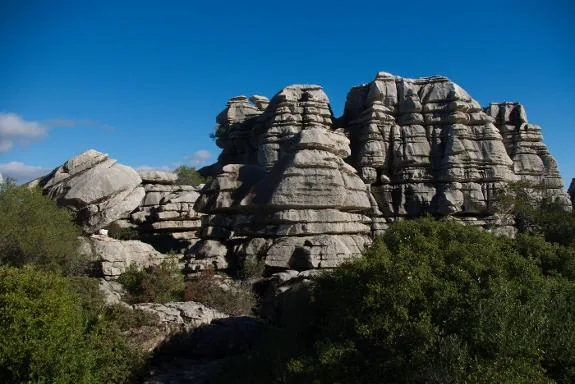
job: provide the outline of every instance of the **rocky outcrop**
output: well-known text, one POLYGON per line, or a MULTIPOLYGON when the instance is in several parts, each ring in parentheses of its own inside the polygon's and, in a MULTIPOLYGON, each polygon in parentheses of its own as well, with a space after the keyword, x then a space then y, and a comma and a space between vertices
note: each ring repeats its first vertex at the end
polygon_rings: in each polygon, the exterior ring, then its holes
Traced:
POLYGON ((364 181, 369 184, 384 217, 414 217, 426 213, 441 215, 461 215, 484 216, 494 213, 495 192, 503 185, 518 179, 513 172, 513 163, 507 154, 500 134, 491 117, 461 88, 444 77, 407 79, 380 72, 373 82, 353 88, 348 96, 344 115, 341 122, 349 132, 352 150, 351 164, 357 168, 364 181))
POLYGON ((93 150, 89 150, 67 161, 61 166, 55 169, 49 174, 28 184, 30 186, 38 186, 42 188, 44 194, 55 200, 58 204, 71 210, 75 215, 77 222, 87 234, 91 234, 96 232, 128 214, 138 207, 145 194, 144 188, 140 186, 142 180, 136 171, 111 159, 105 154, 93 150))
MULTIPOLYGON (((224 268, 234 261, 229 257, 263 259, 267 267, 301 269, 334 267, 347 259, 361 254, 370 241, 370 219, 360 213, 371 208, 369 194, 363 182, 343 159, 350 154, 349 141, 342 132, 332 132, 330 128, 333 118, 328 98, 318 85, 296 85, 287 87, 275 95, 262 113, 257 108, 247 109, 247 99, 242 99, 242 111, 251 110, 250 118, 229 125, 218 143, 224 147, 223 153, 229 153, 227 141, 236 131, 243 135, 243 143, 256 142, 257 156, 243 156, 245 160, 256 164, 226 164, 230 159, 239 160, 239 157, 219 156, 220 170, 212 182, 205 186, 195 206, 196 210, 209 214, 202 231, 205 240, 188 254, 192 263, 198 263, 202 260, 211 260, 214 266, 224 268)), ((229 102, 225 113, 229 116, 230 106, 229 102)))
POLYGON ((551 155, 543 141, 540 126, 528 122, 525 109, 521 104, 514 102, 506 102, 504 103, 492 103, 484 110, 495 119, 495 123, 502 135, 504 144, 508 154, 513 161, 513 170, 520 180, 534 186, 542 187, 533 190, 538 193, 540 198, 547 198, 556 203, 565 207, 570 207, 569 197, 563 189, 563 181, 560 175, 556 161, 551 155))
POLYGON ((173 331, 183 331, 193 329, 205 324, 210 324, 213 320, 227 317, 229 316, 214 309, 207 307, 203 304, 191 301, 186 302, 169 302, 164 304, 156 303, 148 303, 134 304, 133 308, 153 313, 157 316, 159 324, 173 331))
POLYGON ((314 268, 328 268, 337 266, 347 259, 361 255, 370 242, 370 219, 361 213, 368 210, 371 206, 366 188, 354 169, 342 160, 349 155, 348 139, 341 133, 332 132, 322 127, 312 125, 305 128, 287 142, 282 143, 284 153, 268 175, 243 199, 242 204, 252 215, 249 221, 236 227, 236 233, 247 238, 238 250, 248 257, 264 257, 266 266, 274 268, 304 270, 314 268))
POLYGON ((249 217, 245 213, 245 209, 240 203, 251 189, 253 185, 262 180, 266 173, 264 169, 258 166, 237 164, 225 164, 214 178, 204 186, 194 206, 195 211, 207 214, 202 218, 202 227, 198 234, 203 239, 186 252, 186 270, 191 271, 209 268, 222 269, 228 268, 230 259, 233 259, 233 252, 241 243, 245 239, 236 237, 235 229, 238 224, 248 221, 249 217))
POLYGON ((169 261, 178 263, 176 256, 163 254, 154 249, 151 245, 137 240, 117 240, 104 235, 93 235, 86 238, 80 238, 81 241, 80 252, 84 254, 97 265, 96 267, 98 274, 107 279, 111 279, 116 278, 127 270, 132 264, 139 269, 169 261))
POLYGON ((136 227, 145 241, 155 245, 159 250, 182 252, 193 245, 198 241, 197 232, 201 225, 201 216, 192 208, 199 195, 196 187, 188 185, 176 185, 177 175, 171 172, 149 171, 138 171, 141 177, 145 195, 139 207, 124 220, 115 223, 123 227, 136 227))
MULTIPOLYGON (((351 140, 352 155, 349 160, 370 187, 381 213, 373 219, 376 224, 400 217, 415 217, 427 213, 440 216, 451 215, 467 223, 491 229, 498 221, 493 216, 497 209, 497 194, 509 183, 527 179, 547 184, 548 193, 564 201, 560 191, 562 184, 554 161, 541 141, 538 128, 526 124, 526 119, 515 119, 515 114, 510 113, 510 104, 493 104, 485 110, 460 87, 445 77, 406 79, 381 72, 371 83, 355 87, 349 92, 343 117, 338 121, 338 125, 345 127, 351 140)), ((524 110, 514 103, 514 108, 524 110)))

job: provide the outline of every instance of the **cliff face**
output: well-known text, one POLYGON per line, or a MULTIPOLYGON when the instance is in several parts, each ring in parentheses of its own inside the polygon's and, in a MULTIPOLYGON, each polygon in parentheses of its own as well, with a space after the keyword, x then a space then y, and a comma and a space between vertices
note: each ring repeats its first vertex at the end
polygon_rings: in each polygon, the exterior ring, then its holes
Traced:
MULTIPOLYGON (((383 233, 389 221, 426 214, 446 216, 488 229, 513 235, 512 222, 497 216, 497 195, 510 183, 521 181, 544 187, 537 190, 538 197, 551 199, 568 210, 572 208, 555 162, 543 142, 539 127, 528 123, 523 106, 517 103, 493 103, 484 109, 463 89, 445 77, 407 79, 380 72, 372 82, 352 88, 348 95, 343 116, 335 119, 327 95, 317 85, 295 85, 284 88, 270 100, 260 96, 232 98, 218 118, 217 144, 223 149, 218 162, 212 166, 214 181, 205 187, 195 207, 197 211, 211 214, 210 223, 225 223, 225 238, 205 236, 211 243, 199 253, 214 261, 214 255, 240 254, 246 257, 265 256, 267 265, 294 269, 292 255, 306 255, 304 264, 315 267, 332 266, 357 253, 369 243, 368 236, 383 233), (315 244, 333 248, 316 257, 315 244), (330 245, 333 239, 347 242, 345 247, 330 245), (353 196, 358 200, 351 204, 342 196, 353 196), (217 208, 217 202, 226 204, 217 208)), ((191 260, 197 257, 190 251, 191 260)))
MULTIPOLYGON (((352 88, 347 97, 344 114, 335 119, 327 96, 318 85, 294 85, 286 87, 269 100, 263 96, 233 97, 217 118, 216 144, 223 149, 217 163, 205 168, 211 179, 199 192, 193 187, 175 185, 176 175, 157 172, 136 172, 92 150, 70 160, 50 174, 34 182, 49 196, 73 210, 86 233, 93 233, 113 223, 125 227, 134 227, 150 239, 167 241, 172 249, 185 249, 185 267, 190 271, 211 267, 223 269, 243 259, 263 259, 271 269, 300 269, 334 267, 347 259, 360 255, 376 235, 381 234, 391 221, 428 214, 460 221, 506 235, 514 236, 513 220, 497 211, 499 193, 512 182, 531 184, 534 198, 551 200, 566 210, 573 209, 555 161, 544 144, 540 128, 528 122, 523 106, 517 103, 493 103, 484 109, 463 89, 445 77, 406 79, 382 72, 372 82, 352 88)), ((568 192, 573 196, 575 189, 572 185, 568 192)))

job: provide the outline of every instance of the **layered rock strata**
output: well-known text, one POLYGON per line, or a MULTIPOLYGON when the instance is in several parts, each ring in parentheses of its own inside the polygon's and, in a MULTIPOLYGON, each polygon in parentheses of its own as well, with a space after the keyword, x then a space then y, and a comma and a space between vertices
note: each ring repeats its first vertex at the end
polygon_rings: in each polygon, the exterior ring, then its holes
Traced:
MULTIPOLYGON (((333 118, 328 98, 320 87, 315 85, 294 85, 281 90, 261 112, 253 108, 249 119, 228 124, 218 144, 224 147, 219 160, 219 171, 213 181, 204 187, 194 209, 208 214, 202 232, 204 240, 189 253, 192 263, 211 261, 211 265, 226 268, 232 257, 263 258, 267 267, 303 269, 336 266, 346 259, 361 254, 370 241, 370 219, 360 213, 372 207, 366 186, 353 169, 342 159, 350 155, 349 141, 344 134, 330 131, 333 118), (231 156, 239 146, 229 144, 235 132, 242 135, 242 143, 251 143, 258 156, 248 155, 243 157, 248 164, 229 164, 230 159, 239 160, 238 156, 231 156)), ((248 112, 247 99, 242 99, 243 104, 236 106, 248 112)), ((230 102, 224 112, 228 116, 234 103, 230 102)), ((235 115, 246 116, 244 112, 235 115)))
POLYGON ((366 187, 353 168, 342 160, 350 154, 347 138, 341 133, 336 133, 314 125, 305 128, 284 146, 285 152, 265 179, 256 185, 241 203, 253 215, 247 223, 236 228, 236 234, 245 236, 248 240, 238 249, 248 257, 265 256, 265 265, 272 268, 304 270, 314 268, 328 268, 337 266, 347 259, 361 255, 370 242, 370 219, 362 213, 371 207, 366 187))
POLYGON ((186 270, 191 271, 208 268, 223 269, 228 268, 230 260, 233 260, 233 252, 236 246, 245 239, 236 237, 235 230, 236 226, 249 220, 244 208, 240 204, 243 199, 253 186, 265 176, 265 170, 258 166, 238 164, 227 164, 222 166, 216 176, 201 189, 200 195, 194 206, 194 210, 206 214, 202 219, 202 227, 198 234, 201 240, 186 252, 186 270))
POLYGON ((201 215, 193 209, 194 204, 199 196, 198 188, 194 186, 176 184, 177 176, 172 172, 149 171, 139 171, 142 181, 142 185, 145 191, 145 195, 140 205, 124 222, 115 222, 122 226, 132 226, 138 228, 142 238, 151 243, 163 251, 171 251, 182 252, 193 245, 198 241, 197 232, 201 226, 201 215))
POLYGON ((79 238, 80 242, 80 247, 79 251, 96 264, 96 273, 100 276, 106 279, 114 279, 126 271, 132 265, 139 269, 141 269, 166 262, 172 262, 176 263, 178 261, 175 256, 163 254, 157 251, 152 245, 136 240, 117 240, 104 235, 92 235, 88 237, 79 238))
POLYGON ((560 205, 566 207, 570 206, 569 197, 563 189, 563 181, 560 175, 556 161, 551 155, 543 141, 540 126, 529 123, 525 109, 521 104, 514 102, 507 102, 503 103, 492 103, 484 110, 495 119, 495 123, 502 135, 504 144, 508 154, 513 161, 513 170, 522 182, 538 187, 533 190, 542 198, 547 198, 560 205))
POLYGON ((89 150, 67 161, 61 166, 55 169, 51 173, 28 184, 29 187, 38 186, 42 189, 44 194, 55 200, 58 204, 71 210, 75 215, 77 222, 87 234, 91 234, 96 232, 128 214, 138 207, 145 194, 144 188, 140 185, 142 180, 136 171, 111 159, 105 154, 93 150, 89 150))
MULTIPOLYGON (((353 88, 348 95, 344 115, 337 123, 346 128, 351 141, 352 155, 349 160, 370 187, 381 213, 375 217, 374 223, 384 228, 387 220, 403 217, 415 217, 427 213, 440 216, 451 215, 469 224, 490 228, 499 225, 508 226, 513 223, 493 217, 497 209, 497 195, 507 184, 526 179, 545 183, 548 193, 565 202, 556 165, 543 144, 537 127, 526 124, 526 119, 515 119, 515 114, 510 113, 509 104, 492 104, 486 111, 460 87, 445 77, 406 79, 382 72, 370 83, 353 88)), ((514 104, 512 108, 524 109, 514 104)), ((380 229, 374 225, 374 233, 380 229)))

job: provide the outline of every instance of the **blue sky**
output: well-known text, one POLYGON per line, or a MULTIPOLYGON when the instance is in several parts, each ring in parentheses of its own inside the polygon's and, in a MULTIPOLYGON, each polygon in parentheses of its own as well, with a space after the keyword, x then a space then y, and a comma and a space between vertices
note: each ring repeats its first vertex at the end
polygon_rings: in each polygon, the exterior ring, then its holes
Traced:
POLYGON ((285 86, 295 83, 316 83, 324 86, 337 115, 341 114, 348 90, 354 85, 371 81, 379 70, 409 78, 443 74, 459 84, 484 106, 490 101, 519 101, 525 104, 530 121, 542 126, 545 139, 567 182, 575 175, 575 1, 483 1, 479 2, 445 1, 348 2, 336 1, 159 1, 5 0, 0 3, 0 111, 4 127, 0 126, 0 172, 25 181, 92 147, 134 167, 172 168, 180 164, 201 166, 215 161, 219 151, 209 136, 215 125, 215 118, 231 96, 259 94, 270 97, 285 86))

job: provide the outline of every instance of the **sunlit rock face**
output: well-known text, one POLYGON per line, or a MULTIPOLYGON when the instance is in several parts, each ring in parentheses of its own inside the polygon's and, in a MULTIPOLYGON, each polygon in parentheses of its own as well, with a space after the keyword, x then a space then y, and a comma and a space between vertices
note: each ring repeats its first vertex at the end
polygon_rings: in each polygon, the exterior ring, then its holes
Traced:
POLYGON ((217 142, 223 149, 213 175, 214 179, 204 187, 195 206, 196 211, 208 214, 201 232, 202 240, 188 254, 190 270, 210 265, 219 268, 226 268, 234 257, 264 259, 267 267, 301 269, 337 266, 344 260, 361 254, 370 243, 370 219, 361 213, 372 208, 367 187, 352 168, 343 159, 350 155, 349 141, 343 132, 332 132, 333 116, 328 98, 318 85, 294 85, 284 88, 269 101, 262 97, 251 97, 252 104, 245 98, 233 98, 218 117, 220 136, 217 142), (243 164, 231 163, 244 160, 243 164))
POLYGON ((217 163, 205 169, 213 179, 202 189, 194 210, 206 214, 200 233, 202 240, 186 254, 190 269, 208 267, 225 268, 243 258, 261 258, 269 268, 294 269, 332 267, 362 252, 372 237, 383 233, 392 221, 429 214, 481 227, 506 236, 515 235, 513 218, 498 213, 500 193, 511 183, 522 182, 534 187, 536 197, 549 199, 565 209, 571 209, 557 166, 543 142, 539 127, 528 123, 523 106, 516 103, 494 103, 483 109, 465 90, 445 77, 408 79, 382 72, 371 82, 352 88, 347 97, 344 114, 336 119, 332 112, 329 99, 319 85, 294 85, 286 87, 269 100, 263 96, 233 97, 217 118, 216 144, 223 149, 217 163))
POLYGON ((528 123, 522 106, 515 103, 492 104, 484 110, 466 91, 445 77, 407 79, 382 72, 370 83, 354 87, 348 95, 344 114, 337 124, 345 128, 351 141, 352 156, 348 159, 371 189, 381 213, 375 222, 390 218, 419 216, 426 213, 443 216, 448 215, 488 228, 493 222, 493 215, 496 211, 498 192, 509 183, 523 180, 544 185, 545 194, 566 207, 566 198, 556 164, 542 141, 539 128, 528 123))
POLYGON ((42 188, 44 194, 55 200, 58 204, 71 210, 75 215, 77 223, 81 226, 85 233, 92 234, 127 215, 139 206, 145 194, 144 189, 141 185, 142 180, 136 171, 130 167, 119 163, 115 160, 109 159, 107 155, 94 150, 90 150, 70 159, 47 175, 29 183, 30 187, 37 186, 42 188))
POLYGON ((547 147, 543 142, 541 128, 537 125, 528 123, 524 106, 515 102, 508 102, 504 103, 492 103, 484 110, 495 119, 495 124, 501 132, 506 150, 513 161, 513 170, 520 180, 530 184, 543 187, 535 190, 540 198, 547 198, 566 209, 570 208, 570 200, 563 188, 563 182, 556 162, 549 152, 547 147))

